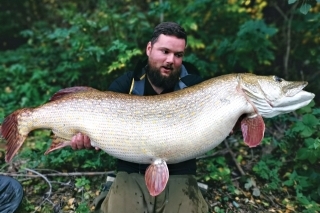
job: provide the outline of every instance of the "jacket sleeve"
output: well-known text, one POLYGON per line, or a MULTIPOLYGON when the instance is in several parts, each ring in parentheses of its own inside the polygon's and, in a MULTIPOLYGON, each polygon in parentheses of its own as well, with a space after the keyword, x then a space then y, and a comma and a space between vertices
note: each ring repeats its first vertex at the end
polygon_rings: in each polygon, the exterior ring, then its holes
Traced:
POLYGON ((128 94, 129 92, 133 77, 133 72, 129 71, 131 72, 127 72, 122 75, 114 80, 111 84, 108 89, 108 91, 118 92, 120 93, 124 93, 128 94))

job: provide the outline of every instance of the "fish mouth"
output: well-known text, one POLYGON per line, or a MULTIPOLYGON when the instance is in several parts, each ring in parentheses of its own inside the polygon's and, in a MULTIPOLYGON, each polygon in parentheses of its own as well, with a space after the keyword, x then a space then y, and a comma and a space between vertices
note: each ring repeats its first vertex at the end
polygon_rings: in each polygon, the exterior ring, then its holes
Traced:
POLYGON ((305 81, 286 81, 282 79, 272 78, 276 81, 269 86, 266 81, 259 82, 261 91, 262 91, 264 97, 264 101, 255 101, 261 103, 256 103, 259 111, 263 117, 270 118, 282 114, 291 112, 303 107, 309 104, 315 96, 314 94, 303 90, 309 83, 305 81))
POLYGON ((310 103, 311 101, 315 96, 315 94, 302 90, 293 96, 286 96, 281 99, 281 102, 273 104, 273 108, 286 109, 286 108, 290 109, 290 108, 295 110, 306 105, 310 103))
POLYGON ((315 96, 314 94, 303 90, 308 84, 308 82, 291 82, 291 83, 283 87, 284 96, 281 98, 272 102, 271 107, 276 108, 285 108, 290 106, 293 109, 297 109, 308 104, 315 96))
POLYGON ((302 90, 293 95, 294 96, 285 96, 282 98, 272 103, 271 104, 268 100, 268 103, 272 109, 272 111, 268 113, 263 115, 263 117, 270 118, 280 114, 288 113, 294 111, 307 105, 312 101, 315 96, 315 94, 302 90))

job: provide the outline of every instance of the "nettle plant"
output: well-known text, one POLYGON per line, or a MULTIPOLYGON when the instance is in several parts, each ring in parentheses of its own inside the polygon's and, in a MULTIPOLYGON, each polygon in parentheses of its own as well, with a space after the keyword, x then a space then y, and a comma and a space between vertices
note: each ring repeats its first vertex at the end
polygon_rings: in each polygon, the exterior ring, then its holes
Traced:
POLYGON ((314 108, 314 102, 312 104, 298 111, 303 116, 292 126, 294 127, 287 131, 287 138, 292 142, 299 145, 299 147, 295 153, 297 153, 293 161, 293 168, 292 172, 287 173, 286 176, 289 179, 283 183, 286 186, 293 187, 296 192, 296 198, 299 203, 307 209, 302 212, 315 212, 320 211, 320 169, 320 119, 320 108, 314 108))
POLYGON ((320 108, 315 108, 315 103, 312 101, 309 105, 297 111, 296 112, 295 116, 285 115, 287 117, 281 121, 287 123, 291 126, 286 130, 283 138, 274 144, 279 147, 272 154, 263 156, 259 162, 253 167, 253 170, 258 176, 266 181, 264 190, 271 191, 277 190, 280 192, 290 191, 297 196, 294 198, 282 200, 284 204, 292 206, 298 206, 299 211, 306 213, 309 212, 316 212, 320 211, 320 154, 320 108))

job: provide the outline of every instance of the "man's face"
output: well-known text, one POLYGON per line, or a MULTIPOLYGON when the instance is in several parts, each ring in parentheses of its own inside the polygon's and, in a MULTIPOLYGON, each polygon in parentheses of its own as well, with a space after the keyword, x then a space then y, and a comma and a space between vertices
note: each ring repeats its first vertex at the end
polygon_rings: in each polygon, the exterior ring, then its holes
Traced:
POLYGON ((148 64, 149 68, 147 71, 148 77, 152 84, 156 86, 161 87, 165 89, 168 88, 172 88, 177 82, 179 78, 180 74, 181 66, 186 44, 184 39, 180 39, 174 36, 169 36, 161 34, 158 39, 152 47, 151 42, 149 42, 146 49, 146 53, 148 56, 148 64))

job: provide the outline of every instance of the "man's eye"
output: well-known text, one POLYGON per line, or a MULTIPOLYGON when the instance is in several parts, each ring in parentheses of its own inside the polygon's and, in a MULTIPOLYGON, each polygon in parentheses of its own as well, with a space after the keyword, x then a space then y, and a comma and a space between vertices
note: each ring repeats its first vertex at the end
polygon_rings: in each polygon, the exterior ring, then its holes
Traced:
POLYGON ((176 57, 180 58, 183 57, 183 54, 176 54, 176 57))
POLYGON ((168 51, 166 50, 162 50, 162 51, 164 54, 168 54, 168 51))
POLYGON ((275 81, 276 81, 280 83, 284 80, 283 79, 277 76, 274 76, 275 81))

